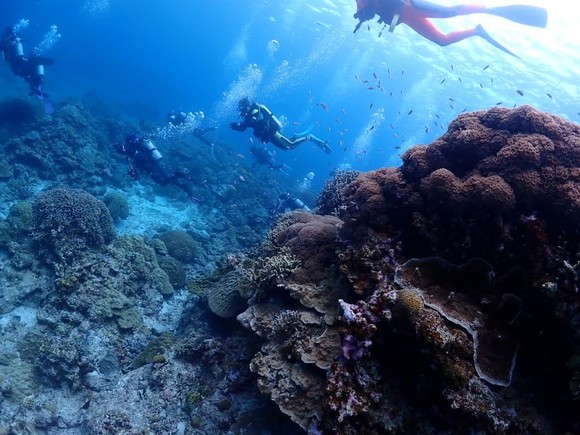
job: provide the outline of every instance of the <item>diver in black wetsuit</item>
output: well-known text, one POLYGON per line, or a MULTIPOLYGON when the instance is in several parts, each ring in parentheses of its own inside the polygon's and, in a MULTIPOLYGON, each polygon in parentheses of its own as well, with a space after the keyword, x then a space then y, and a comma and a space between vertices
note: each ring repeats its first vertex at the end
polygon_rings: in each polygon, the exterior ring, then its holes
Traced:
POLYGON ((278 201, 275 207, 272 211, 272 215, 275 215, 289 212, 295 210, 312 211, 303 201, 287 192, 279 195, 278 201))
POLYGON ((0 44, 0 51, 4 60, 8 63, 13 73, 18 76, 23 78, 29 84, 30 90, 30 95, 34 95, 40 99, 45 99, 48 97, 43 88, 42 83, 44 76, 44 67, 53 64, 53 59, 37 56, 31 56, 27 59, 24 55, 24 49, 21 39, 15 31, 14 27, 10 26, 5 29, 0 44))
POLYGON ((262 165, 274 170, 278 170, 284 174, 288 174, 287 169, 291 169, 287 165, 276 162, 274 152, 270 151, 264 146, 260 146, 258 147, 251 147, 250 151, 253 156, 258 164, 262 165))
POLYGON ((127 160, 131 163, 129 174, 133 179, 138 179, 141 172, 147 173, 156 183, 162 186, 172 184, 182 189, 188 196, 192 202, 199 202, 198 198, 194 194, 193 189, 191 184, 194 183, 200 186, 204 186, 205 182, 200 182, 192 178, 187 170, 178 169, 169 164, 158 150, 150 139, 146 139, 136 134, 128 135, 123 144, 117 144, 115 147, 118 152, 127 156, 127 160))

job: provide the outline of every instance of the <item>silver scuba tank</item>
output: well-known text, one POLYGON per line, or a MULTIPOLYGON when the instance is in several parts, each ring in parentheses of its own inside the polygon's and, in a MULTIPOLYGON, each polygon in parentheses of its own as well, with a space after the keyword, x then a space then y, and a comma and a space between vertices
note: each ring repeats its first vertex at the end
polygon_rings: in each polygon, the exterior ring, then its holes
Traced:
POLYGON ((158 160, 162 158, 162 155, 157 149, 151 140, 147 139, 143 143, 146 148, 151 152, 151 156, 152 156, 154 160, 158 160))
POLYGON ((14 47, 15 55, 19 57, 25 56, 24 55, 23 45, 20 38, 18 37, 16 37, 14 43, 14 47))

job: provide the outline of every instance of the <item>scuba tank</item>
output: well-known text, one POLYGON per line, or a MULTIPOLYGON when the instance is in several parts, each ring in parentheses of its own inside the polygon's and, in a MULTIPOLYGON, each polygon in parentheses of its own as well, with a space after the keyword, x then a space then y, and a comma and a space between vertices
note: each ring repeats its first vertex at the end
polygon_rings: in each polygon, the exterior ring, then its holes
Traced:
POLYGON ((37 64, 36 67, 36 72, 37 76, 43 77, 45 74, 44 69, 44 65, 40 64, 37 64))
POLYGON ((282 128, 282 124, 280 120, 265 106, 264 105, 260 105, 260 110, 270 119, 275 123, 276 127, 276 131, 281 129, 282 128))
POLYGON ((151 152, 151 156, 152 156, 154 160, 158 160, 162 158, 163 157, 162 155, 155 146, 151 140, 148 139, 143 141, 143 144, 146 149, 151 152))
POLYGON ((21 37, 16 37, 13 44, 14 44, 14 52, 15 56, 19 57, 23 57, 24 55, 24 51, 22 42, 20 38, 21 37))

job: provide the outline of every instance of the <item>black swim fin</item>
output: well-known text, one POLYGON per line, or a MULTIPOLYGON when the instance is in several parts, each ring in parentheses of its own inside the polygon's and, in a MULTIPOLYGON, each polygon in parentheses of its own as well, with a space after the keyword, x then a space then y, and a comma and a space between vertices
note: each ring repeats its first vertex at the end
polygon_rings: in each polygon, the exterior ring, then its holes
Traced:
POLYGON ((477 25, 476 27, 477 35, 481 37, 495 47, 506 53, 519 59, 521 58, 515 54, 501 44, 493 38, 485 31, 481 25, 477 25))
POLYGON ((491 7, 486 9, 485 13, 491 14, 505 18, 511 21, 526 25, 543 28, 547 26, 548 13, 546 9, 540 7, 525 5, 510 5, 512 6, 491 7))

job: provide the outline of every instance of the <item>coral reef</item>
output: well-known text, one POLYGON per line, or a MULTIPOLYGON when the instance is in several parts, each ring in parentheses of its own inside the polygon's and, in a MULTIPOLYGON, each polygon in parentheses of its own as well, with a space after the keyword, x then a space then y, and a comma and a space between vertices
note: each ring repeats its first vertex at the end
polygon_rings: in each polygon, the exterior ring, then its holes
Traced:
POLYGON ((185 263, 190 263, 195 259, 196 247, 194 239, 190 235, 183 231, 177 230, 172 230, 159 234, 159 238, 166 246, 169 255, 170 255, 176 259, 185 263))
POLYGON ((264 251, 269 253, 257 264, 270 264, 282 261, 286 272, 268 274, 268 279, 253 280, 255 290, 248 309, 237 317, 242 324, 264 340, 261 350, 253 358, 250 367, 252 371, 258 374, 258 385, 262 393, 269 395, 282 411, 306 431, 313 420, 321 419, 323 413, 322 400, 325 395, 326 372, 340 353, 340 338, 337 328, 333 324, 339 309, 338 300, 348 292, 346 284, 339 277, 335 247, 341 222, 338 218, 318 216, 300 212, 295 212, 279 220, 268 236, 264 251))
POLYGON ((34 238, 42 250, 48 257, 53 256, 59 261, 70 261, 89 248, 99 249, 112 241, 115 236, 115 231, 112 218, 104 203, 88 193, 82 190, 66 188, 55 188, 41 193, 35 198, 32 204, 32 210, 34 238))
POLYGON ((401 168, 382 169, 361 175, 342 189, 345 203, 344 224, 339 235, 350 243, 339 251, 340 268, 353 286, 353 293, 341 302, 342 357, 329 370, 326 414, 319 428, 335 433, 430 432, 429 427, 447 427, 444 421, 452 421, 456 430, 478 430, 494 432, 556 433, 579 428, 573 409, 574 372, 565 367, 580 346, 575 328, 579 305, 577 268, 580 245, 577 229, 578 209, 573 192, 580 187, 580 127, 525 106, 512 110, 495 108, 488 111, 464 114, 450 124, 448 132, 429 146, 415 146, 404 154, 401 168), (386 353, 381 349, 397 349, 398 354, 386 353), (429 383, 417 384, 416 379, 429 379, 429 383), (421 415, 421 424, 409 419, 421 415), (428 406, 419 397, 430 397, 428 406), (538 398, 550 396, 550 403, 538 398))
POLYGON ((118 192, 109 192, 104 196, 102 200, 107 207, 110 213, 113 220, 121 219, 124 220, 128 218, 129 214, 129 205, 126 197, 122 194, 118 192))

